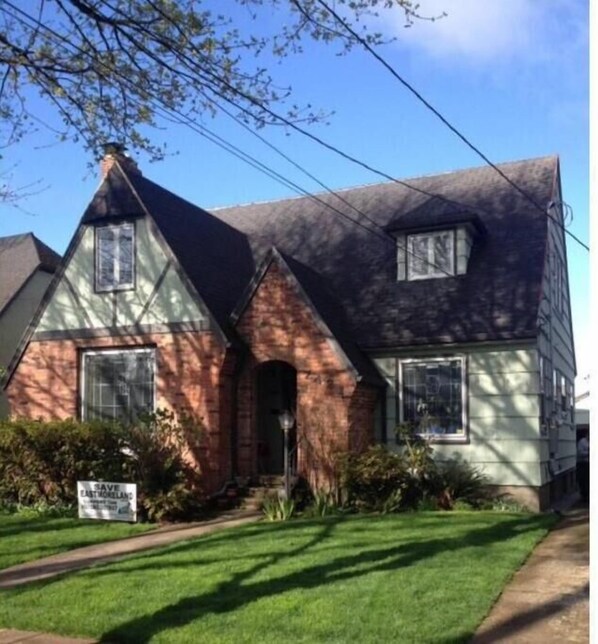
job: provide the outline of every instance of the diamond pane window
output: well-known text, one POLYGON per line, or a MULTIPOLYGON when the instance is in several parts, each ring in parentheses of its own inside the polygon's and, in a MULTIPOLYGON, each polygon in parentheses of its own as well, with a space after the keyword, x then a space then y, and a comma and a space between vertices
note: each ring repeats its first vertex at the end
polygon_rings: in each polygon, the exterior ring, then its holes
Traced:
POLYGON ((453 435, 464 436, 465 430, 463 395, 463 358, 452 358, 415 361, 404 361, 401 365, 402 389, 402 420, 412 423, 418 433, 429 435, 453 435))
POLYGON ((119 351, 91 351, 83 354, 83 377, 82 416, 84 420, 119 420, 125 422, 133 421, 140 414, 154 411, 154 373, 155 355, 153 349, 132 349, 119 351))

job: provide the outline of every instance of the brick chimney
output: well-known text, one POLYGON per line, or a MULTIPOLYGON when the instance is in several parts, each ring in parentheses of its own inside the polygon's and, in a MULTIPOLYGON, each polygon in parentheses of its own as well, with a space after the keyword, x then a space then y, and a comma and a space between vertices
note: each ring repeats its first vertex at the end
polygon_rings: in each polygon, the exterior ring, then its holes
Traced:
POLYGON ((123 169, 133 174, 141 175, 141 172, 137 166, 136 162, 126 154, 126 148, 123 144, 115 142, 109 142, 104 145, 104 155, 100 164, 101 179, 104 179, 116 161, 120 164, 123 169))

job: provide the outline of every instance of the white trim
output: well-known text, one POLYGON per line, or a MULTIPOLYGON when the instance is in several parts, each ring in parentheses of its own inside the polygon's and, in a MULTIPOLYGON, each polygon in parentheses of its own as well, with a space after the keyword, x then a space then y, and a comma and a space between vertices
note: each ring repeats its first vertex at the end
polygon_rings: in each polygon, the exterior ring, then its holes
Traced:
POLYGON ((466 356, 462 354, 454 354, 436 357, 427 357, 397 358, 398 380, 398 386, 397 395, 399 410, 398 418, 400 423, 404 422, 403 380, 403 364, 416 363, 445 362, 455 360, 459 360, 461 364, 461 394, 462 416, 462 433, 440 434, 433 434, 421 433, 418 435, 434 438, 441 441, 461 441, 469 436, 468 427, 468 412, 467 403, 468 397, 467 374, 467 363, 466 356))
POLYGON ((414 233, 406 235, 406 276, 407 281, 413 281, 425 279, 441 278, 455 275, 456 271, 456 238, 454 229, 447 229, 418 233, 414 233), (412 247, 412 239, 420 237, 425 237, 432 239, 436 236, 449 234, 450 244, 450 253, 451 265, 447 270, 440 268, 435 260, 434 247, 433 243, 429 244, 427 251, 427 257, 420 256, 412 247), (424 275, 413 275, 411 269, 411 262, 418 259, 422 261, 426 262, 428 272, 424 275))
POLYGON ((81 351, 80 362, 80 417, 83 422, 87 420, 85 412, 86 370, 86 357, 96 355, 118 355, 134 353, 145 353, 151 355, 153 364, 153 379, 152 406, 151 413, 155 412, 157 399, 156 354, 156 349, 153 347, 125 347, 116 349, 86 349, 81 351))

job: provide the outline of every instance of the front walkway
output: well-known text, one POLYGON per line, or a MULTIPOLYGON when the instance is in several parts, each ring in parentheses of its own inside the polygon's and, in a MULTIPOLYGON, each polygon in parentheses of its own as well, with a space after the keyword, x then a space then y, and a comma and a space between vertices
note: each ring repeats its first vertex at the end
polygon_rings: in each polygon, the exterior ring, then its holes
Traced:
MULTIPOLYGON (((263 516, 262 512, 237 510, 221 515, 216 519, 190 524, 178 524, 158 529, 141 535, 115 541, 93 545, 11 567, 0 571, 0 589, 13 588, 27 583, 46 579, 99 564, 113 561, 138 552, 167 545, 213 532, 222 529, 237 526, 256 521, 263 516)), ((5 640, 0 639, 0 644, 4 644, 5 640)))
POLYGON ((528 560, 507 586, 496 604, 473 638, 472 644, 491 644, 502 642, 513 644, 538 644, 589 643, 589 507, 578 506, 566 512, 564 517, 534 551, 528 560))

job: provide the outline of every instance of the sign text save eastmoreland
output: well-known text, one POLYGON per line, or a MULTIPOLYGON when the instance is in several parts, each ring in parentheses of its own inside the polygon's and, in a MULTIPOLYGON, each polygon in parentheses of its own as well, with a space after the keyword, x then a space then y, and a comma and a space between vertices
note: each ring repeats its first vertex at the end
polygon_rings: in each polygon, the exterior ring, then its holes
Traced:
POLYGON ((137 516, 137 484, 107 482, 85 481, 77 481, 78 507, 78 518, 113 520, 131 522, 136 522, 137 516))

